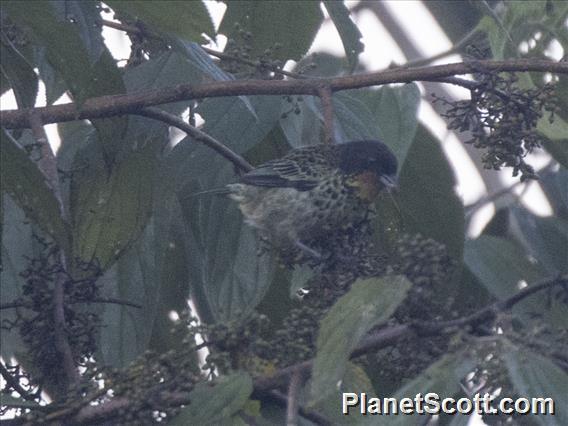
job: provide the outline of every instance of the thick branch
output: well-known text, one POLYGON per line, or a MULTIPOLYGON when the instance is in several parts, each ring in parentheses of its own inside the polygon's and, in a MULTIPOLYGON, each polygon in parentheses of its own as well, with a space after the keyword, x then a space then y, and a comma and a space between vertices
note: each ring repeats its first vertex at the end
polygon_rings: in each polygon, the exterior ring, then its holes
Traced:
MULTIPOLYGON (((491 72, 508 71, 512 72, 535 71, 568 74, 568 63, 542 60, 515 59, 517 60, 465 62, 418 68, 389 70, 378 72, 331 78, 319 78, 300 80, 239 80, 205 83, 196 85, 184 84, 125 95, 110 95, 87 99, 81 107, 73 103, 32 109, 37 113, 44 124, 86 119, 101 118, 137 112, 144 107, 194 99, 229 96, 254 95, 306 95, 319 96, 320 87, 328 87, 332 92, 395 83, 405 83, 415 81, 435 81, 443 78, 477 72, 481 69, 491 72)), ((1 111, 0 125, 10 129, 30 127, 30 109, 1 111)))

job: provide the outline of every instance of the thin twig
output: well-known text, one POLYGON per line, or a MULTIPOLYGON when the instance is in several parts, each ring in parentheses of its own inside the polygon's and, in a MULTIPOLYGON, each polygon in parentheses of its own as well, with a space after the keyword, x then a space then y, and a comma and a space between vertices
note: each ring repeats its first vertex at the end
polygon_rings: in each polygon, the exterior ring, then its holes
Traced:
MULTIPOLYGON (((263 68, 285 76, 297 79, 303 79, 308 78, 304 75, 284 70, 277 66, 266 63, 261 63, 257 61, 235 56, 203 46, 201 48, 210 55, 218 58, 224 60, 237 62, 255 68, 263 68)), ((102 19, 98 21, 102 25, 118 30, 131 34, 154 39, 161 39, 159 35, 153 33, 143 28, 138 26, 120 23, 102 19)))
POLYGON ((401 66, 401 68, 418 67, 427 65, 438 60, 454 54, 459 54, 461 50, 468 45, 480 34, 482 34, 482 32, 476 28, 474 28, 460 40, 449 49, 445 51, 427 58, 419 59, 407 62, 401 66))
POLYGON ((465 214, 467 218, 471 216, 480 209, 486 205, 495 201, 504 196, 512 193, 512 190, 521 185, 526 185, 528 182, 518 181, 510 186, 497 191, 494 193, 481 198, 479 200, 465 208, 465 214))
POLYGON ((220 142, 204 132, 190 125, 177 116, 156 108, 145 108, 138 111, 132 112, 136 114, 158 120, 175 127, 183 131, 192 137, 215 151, 233 163, 235 166, 244 171, 249 171, 253 168, 243 157, 236 153, 220 142))
POLYGON ((142 309, 143 306, 137 303, 121 299, 115 298, 92 298, 94 299, 88 301, 70 302, 73 303, 96 303, 111 304, 115 304, 127 306, 132 307, 139 309, 142 309))
POLYGON ((117 30, 136 35, 140 36, 144 36, 150 38, 158 38, 158 36, 147 31, 139 26, 126 24, 124 23, 111 21, 109 20, 101 19, 97 21, 100 24, 117 30))
MULTIPOLYGON (((500 198, 511 193, 511 195, 515 195, 516 199, 522 199, 525 193, 529 188, 532 183, 537 183, 533 181, 525 182, 521 181, 517 181, 509 187, 507 187, 481 198, 473 204, 466 206, 465 211, 466 217, 469 217, 479 210, 481 208, 490 203, 494 202, 500 198), (524 184, 524 186, 519 195, 512 194, 512 190, 524 184)), ((539 175, 551 170, 554 165, 555 164, 551 163, 539 171, 539 175)))
POLYGON ((328 144, 333 144, 334 138, 334 110, 331 87, 326 86, 321 86, 317 91, 322 105, 324 121, 324 142, 328 144))
MULTIPOLYGON (((136 303, 120 299, 114 298, 94 298, 90 300, 69 301, 68 304, 86 304, 93 303, 114 304, 123 305, 141 309, 142 307, 141 305, 136 303)), ((21 308, 30 308, 30 306, 23 302, 12 302, 8 303, 0 304, 0 310, 8 309, 21 308)))
POLYGON ((275 65, 272 65, 268 63, 262 63, 244 58, 239 57, 228 54, 224 52, 220 52, 210 48, 203 46, 200 47, 207 53, 220 59, 222 59, 237 62, 256 68, 264 68, 279 74, 296 79, 305 79, 310 77, 294 72, 286 71, 275 65))
MULTIPOLYGON (((80 107, 74 103, 18 110, 4 110, 0 112, 0 124, 8 129, 21 128, 30 128, 30 111, 37 113, 44 124, 115 116, 123 114, 135 113, 145 107, 182 101, 215 97, 250 95, 307 95, 318 96, 318 89, 327 85, 333 93, 340 91, 394 83, 406 83, 414 81, 430 81, 458 75, 468 74, 476 70, 472 62, 457 63, 419 68, 388 70, 378 72, 329 78, 318 78, 299 80, 241 80, 221 81, 198 84, 185 84, 123 95, 106 95, 86 100, 80 107)), ((529 71, 568 74, 568 62, 559 62, 547 60, 516 59, 499 61, 485 60, 475 62, 476 66, 480 66, 488 72, 522 72, 529 71)))
MULTIPOLYGON (((238 57, 203 46, 201 48, 210 55, 221 59, 238 62, 255 68, 261 67, 272 71, 279 74, 298 79, 306 78, 306 76, 292 72, 285 71, 276 66, 268 64, 263 64, 244 58, 238 57)), ((126 24, 100 19, 99 24, 128 33, 154 39, 161 39, 159 35, 151 32, 140 26, 126 24)))
POLYGON ((7 385, 7 389, 12 389, 18 393, 24 400, 29 401, 36 401, 36 398, 22 387, 17 379, 10 373, 5 365, 0 361, 0 373, 6 382, 7 385))
MULTIPOLYGON (((458 41, 449 49, 440 53, 427 58, 422 58, 409 61, 395 68, 406 68, 424 66, 443 58, 460 52, 460 50, 470 44, 476 37, 482 33, 479 29, 475 28, 458 41)), ((390 11, 378 2, 373 3, 369 2, 360 2, 351 9, 351 13, 358 13, 364 10, 371 9, 380 20, 381 18, 381 23, 386 26, 390 33, 395 26, 396 22, 390 11), (385 9, 388 13, 388 17, 390 25, 385 25, 385 9)), ((397 30, 396 34, 398 37, 399 33, 397 30)))

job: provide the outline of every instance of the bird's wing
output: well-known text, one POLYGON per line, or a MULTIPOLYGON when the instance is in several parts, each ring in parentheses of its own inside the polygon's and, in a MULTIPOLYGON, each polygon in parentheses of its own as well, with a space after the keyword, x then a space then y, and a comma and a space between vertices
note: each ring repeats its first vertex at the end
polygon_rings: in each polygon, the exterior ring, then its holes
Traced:
POLYGON ((300 191, 305 191, 310 190, 317 186, 321 181, 322 176, 331 172, 332 168, 328 157, 323 152, 319 152, 321 148, 312 147, 294 150, 284 157, 264 163, 241 177, 241 182, 250 185, 265 187, 277 187, 294 188, 300 191))

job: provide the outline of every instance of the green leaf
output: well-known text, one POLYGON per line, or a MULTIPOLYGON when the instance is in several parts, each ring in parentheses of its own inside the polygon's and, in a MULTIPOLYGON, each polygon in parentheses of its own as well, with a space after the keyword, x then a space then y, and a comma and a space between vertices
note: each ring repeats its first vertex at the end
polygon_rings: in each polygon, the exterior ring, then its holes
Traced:
POLYGON ((155 176, 154 191, 152 195, 152 216, 138 240, 120 256, 115 266, 106 273, 102 280, 105 295, 139 304, 141 308, 122 305, 104 305, 105 311, 101 315, 105 322, 102 332, 100 345, 105 363, 117 367, 123 367, 148 348, 158 352, 166 352, 172 349, 181 349, 183 342, 179 334, 171 334, 173 323, 169 315, 172 310, 180 313, 186 309, 189 296, 188 272, 185 258, 186 252, 183 239, 183 225, 181 221, 181 212, 167 168, 161 167, 155 176))
POLYGON ((58 131, 61 143, 59 148, 56 153, 57 166, 60 173, 60 188, 63 200, 66 206, 70 205, 69 198, 70 184, 75 172, 74 168, 75 156, 89 145, 94 137, 95 129, 89 121, 85 120, 81 121, 72 121, 58 124, 58 131))
MULTIPOLYGON (((483 235, 481 237, 466 242, 464 256, 464 261, 470 270, 494 296, 501 300, 510 297, 519 290, 519 284, 523 281, 530 284, 546 276, 542 268, 532 263, 520 246, 502 238, 483 235)), ((513 312, 521 314, 528 314, 529 319, 535 314, 540 314, 557 326, 562 327, 568 326, 568 309, 565 304, 558 301, 536 296, 532 296, 515 305, 513 312)))
MULTIPOLYGON (((245 313, 254 308, 260 301, 271 283, 275 268, 274 262, 267 256, 259 257, 256 252, 259 244, 252 228, 243 223, 243 219, 234 202, 222 197, 206 195, 199 197, 182 196, 182 205, 188 228, 186 245, 191 248, 188 259, 193 295, 200 317, 207 322, 221 320, 245 313)), ((264 139, 276 124, 280 115, 280 97, 250 97, 251 104, 258 113, 255 117, 242 101, 236 98, 208 99, 196 110, 205 120, 203 130, 239 153, 244 153, 264 139)), ((185 194, 220 187, 236 180, 233 166, 209 148, 195 144, 190 138, 186 138, 177 145, 169 156, 171 161, 168 166, 174 170, 172 179, 185 194)))
POLYGON ((191 425, 215 425, 236 413, 244 407, 252 393, 253 385, 251 377, 247 373, 240 371, 227 376, 222 376, 218 378, 213 382, 202 382, 197 384, 194 389, 189 393, 190 404, 183 408, 179 414, 169 424, 174 426, 191 425))
POLYGON ((478 3, 484 6, 482 10, 488 15, 482 18, 478 24, 477 29, 486 33, 490 44, 494 59, 498 60, 508 58, 520 56, 518 48, 520 42, 528 39, 537 30, 541 31, 549 28, 553 28, 552 22, 546 24, 546 14, 547 2, 517 2, 511 1, 505 3, 502 13, 498 14, 486 2, 478 3))
MULTIPOLYGON (((265 140, 273 129, 280 115, 280 101, 279 97, 261 96, 249 97, 253 112, 258 110, 258 114, 253 114, 250 109, 242 102, 234 97, 229 98, 209 99, 203 102, 196 111, 204 118, 205 122, 202 130, 214 137, 239 154, 243 155, 253 147, 265 140)), ((171 181, 176 183, 178 190, 182 189, 188 184, 194 184, 195 179, 203 180, 202 185, 207 185, 202 189, 210 189, 214 187, 209 184, 205 180, 212 178, 215 171, 225 166, 228 161, 209 148, 194 141, 191 137, 186 137, 176 145, 168 156, 167 167, 171 169, 172 176, 171 181)), ((221 185, 234 181, 236 177, 227 175, 226 180, 221 185)))
POLYGON ((552 206, 553 210, 555 216, 564 220, 568 220, 568 193, 566 189, 568 186, 568 169, 560 168, 558 171, 548 170, 539 173, 539 182, 545 193, 549 202, 552 206))
POLYGON ((153 185, 157 161, 156 151, 161 141, 151 140, 139 141, 141 148, 130 153, 124 161, 114 167, 109 176, 102 160, 102 153, 96 149, 96 144, 91 144, 76 156, 74 164, 74 174, 71 186, 71 212, 74 226, 73 237, 73 245, 74 255, 87 262, 96 261, 104 271, 108 268, 132 242, 136 240, 146 225, 152 209, 153 185))
POLYGON ((420 91, 415 83, 395 86, 385 86, 377 91, 367 91, 367 102, 381 131, 383 137, 383 141, 393 150, 399 162, 399 167, 403 166, 409 150, 414 140, 418 126, 418 119, 417 114, 420 101, 420 91))
POLYGON ((555 116, 554 120, 552 124, 546 116, 540 119, 537 125, 537 131, 547 138, 544 142, 544 147, 554 158, 557 161, 568 169, 568 123, 559 116, 555 116))
POLYGON ((347 362, 344 376, 340 386, 332 396, 321 402, 315 407, 318 412, 320 412, 334 424, 349 425, 376 425, 377 421, 376 416, 366 416, 360 414, 359 408, 354 408, 349 411, 349 415, 343 414, 341 401, 344 393, 366 394, 368 400, 377 396, 371 382, 364 369, 358 365, 351 362, 347 362))
POLYGON ((518 283, 522 280, 529 282, 535 281, 543 276, 542 271, 528 260, 527 256, 520 247, 505 239, 486 235, 483 235, 474 240, 468 240, 465 246, 464 261, 473 274, 477 276, 488 290, 499 299, 505 299, 515 293, 518 289, 518 283))
POLYGON ((510 37, 504 28, 496 23, 494 19, 489 16, 484 16, 479 22, 477 29, 478 30, 486 33, 488 38, 492 53, 494 59, 503 59, 505 46, 510 37))
POLYGON ((96 41, 92 36, 96 33, 90 32, 90 37, 83 39, 79 30, 83 30, 90 25, 94 26, 96 17, 92 10, 92 4, 83 4, 88 2, 67 2, 73 9, 73 14, 69 15, 68 9, 57 2, 33 1, 27 2, 7 1, 2 4, 8 14, 15 22, 28 28, 33 41, 39 45, 45 47, 47 57, 51 65, 61 74, 68 85, 76 101, 80 104, 88 97, 106 94, 117 94, 124 93, 124 88, 119 71, 107 48, 94 48, 95 45, 104 46, 100 32, 96 41), (90 24, 84 25, 85 20, 90 24))
POLYGON ((8 193, 25 212, 27 216, 43 230, 52 237, 63 250, 68 250, 69 242, 69 235, 67 225, 62 216, 59 203, 45 177, 21 146, 7 133, 2 129, 0 136, 1 153, 0 158, 1 191, 8 193))
POLYGON ((358 55, 364 51, 364 44, 360 41, 362 37, 361 33, 350 17, 350 13, 348 8, 343 2, 324 0, 323 3, 339 34, 348 60, 351 73, 355 69, 358 63, 358 55))
MULTIPOLYGON (((399 401, 403 398, 413 398, 419 393, 424 396, 429 393, 435 393, 441 398, 453 397, 461 391, 460 380, 474 368, 472 361, 461 352, 447 354, 431 365, 421 374, 400 388, 392 397, 399 401)), ((391 425, 416 425, 418 419, 423 419, 423 415, 416 414, 412 415, 390 415, 388 418, 384 417, 385 424, 391 425)))
MULTIPOLYGON (((28 266, 27 258, 34 258, 34 248, 32 242, 33 229, 25 214, 7 194, 1 193, 2 228, 0 281, 1 285, 0 298, 0 303, 5 304, 13 302, 22 295, 22 288, 25 282, 24 278, 20 275, 28 266)), ((26 348, 17 330, 3 330, 0 334, 0 354, 4 360, 8 360, 19 352, 23 352, 26 348)), ((15 321, 17 312, 15 309, 0 309, 0 320, 2 324, 9 324, 15 321)))
MULTIPOLYGON (((162 298, 167 289, 162 288, 166 281, 162 275, 164 268, 169 241, 167 232, 160 228, 166 226, 167 219, 153 216, 140 237, 118 260, 115 266, 100 279, 106 296, 139 304, 141 308, 115 304, 104 304, 104 311, 101 316, 104 320, 104 325, 101 330, 100 348, 105 364, 118 368, 125 367, 148 348, 157 321, 162 325, 166 321, 168 312, 163 312, 162 298), (158 321, 158 313, 164 316, 158 321)), ((185 305, 189 290, 185 288, 185 295, 178 301, 185 305)), ((166 206, 172 208, 173 200, 166 206)), ((183 287, 185 276, 179 284, 183 287)), ((167 350, 164 346, 158 350, 167 350)))
POLYGON ((298 115, 294 112, 296 105, 293 101, 298 98, 290 97, 291 103, 285 97, 282 101, 282 108, 281 112, 280 125, 283 132, 289 145, 295 148, 303 146, 312 145, 320 143, 320 136, 322 128, 323 117, 316 103, 316 98, 312 96, 303 96, 301 102, 297 101, 298 115))
MULTIPOLYGON (((405 232, 410 233, 419 233, 446 245, 449 255, 458 262, 462 259, 465 228, 464 210, 462 202, 455 192, 456 179, 446 157, 437 141, 426 128, 420 125, 399 175, 400 192, 398 200, 405 232)), ((454 284, 449 281, 447 291, 456 291, 454 284)))
POLYGON ((251 113, 251 108, 237 98, 210 98, 201 103, 195 111, 205 119, 203 130, 238 153, 242 154, 264 139, 277 123, 280 117, 281 107, 281 98, 277 96, 249 96, 250 104, 256 113, 251 113))
POLYGON ((308 51, 323 20, 323 15, 318 2, 292 2, 288 1, 280 2, 262 2, 248 1, 227 2, 227 8, 220 27, 218 31, 231 39, 240 40, 239 31, 245 30, 253 35, 246 43, 251 46, 250 57, 255 58, 262 56, 267 49, 272 49, 271 58, 283 60, 293 59, 298 60, 308 51), (282 46, 278 49, 273 49, 277 43, 282 46), (234 25, 239 23, 239 29, 234 25))
MULTIPOLYGON (((68 1, 64 2, 33 1, 25 2, 2 2, 12 20, 28 29, 31 37, 35 44, 43 49, 48 62, 55 71, 63 78, 79 108, 87 98, 109 94, 122 94, 126 92, 120 71, 104 43, 98 22, 100 15, 95 2, 68 1)), ((113 162, 128 122, 127 116, 93 120, 93 124, 99 133, 100 141, 105 151, 105 159, 109 165, 113 162)), ((57 94, 57 87, 50 87, 51 95, 57 94)), ((41 53, 37 56, 41 61, 41 53)), ((45 71, 47 67, 41 67, 45 71)))
POLYGON ((523 398, 553 398, 555 410, 554 415, 539 415, 531 416, 532 420, 543 426, 564 425, 568 424, 568 374, 548 358, 527 350, 511 350, 503 355, 509 377, 518 395, 523 398))
POLYGON ((407 279, 401 276, 394 277, 374 278, 356 281, 348 293, 339 299, 322 320, 317 342, 317 354, 315 358, 311 392, 311 397, 314 404, 327 398, 337 390, 343 378, 350 354, 367 332, 373 327, 389 318, 403 300, 411 286, 407 279))
POLYGON ((107 49, 101 33, 101 26, 99 23, 101 10, 97 2, 87 2, 79 0, 68 0, 64 1, 56 0, 50 2, 54 10, 56 15, 61 21, 65 20, 71 22, 75 28, 87 52, 91 63, 97 62, 107 49))
MULTIPOLYGON (((177 41, 173 44, 189 61, 194 68, 196 68, 196 74, 200 72, 202 75, 198 76, 203 79, 209 79, 211 78, 217 81, 227 81, 236 79, 233 75, 221 69, 203 49, 199 44, 193 42, 177 41)), ((247 106, 253 115, 256 114, 247 96, 239 96, 238 98, 247 106)))
POLYGON ((217 81, 226 81, 236 79, 233 75, 221 69, 203 49, 197 42, 177 41, 174 45, 178 50, 181 53, 188 59, 190 63, 200 70, 205 75, 217 81))
MULTIPOLYGON (((157 244, 161 240, 167 242, 163 255, 162 262, 156 274, 160 284, 159 296, 157 310, 149 346, 151 350, 158 352, 166 352, 172 349, 181 351, 185 346, 180 336, 172 332, 173 322, 170 318, 171 311, 181 313, 187 310, 187 302, 189 298, 189 286, 188 277, 189 273, 186 260, 187 254, 183 239, 183 227, 182 223, 178 223, 171 227, 169 234, 160 233, 155 237, 157 244)), ((181 222, 181 213, 178 213, 179 205, 175 199, 175 205, 169 206, 173 212, 173 218, 177 222, 181 222)))
POLYGON ((419 393, 425 394, 429 392, 433 392, 438 394, 442 398, 455 395, 461 390, 460 383, 464 376, 469 373, 474 366, 473 362, 461 352, 447 354, 427 368, 421 375, 402 386, 393 396, 396 398, 412 397, 419 393))
POLYGON ((16 100, 19 109, 34 107, 38 89, 38 79, 31 64, 25 58, 6 37, 2 34, 0 44, 0 68, 2 75, 6 78, 13 90, 16 100))
POLYGON ((202 41, 202 32, 213 38, 215 33, 212 21, 207 9, 202 1, 181 2, 177 1, 162 1, 158 2, 138 1, 110 0, 106 2, 115 12, 122 12, 142 21, 152 29, 164 32, 170 35, 184 39, 198 42, 202 41))
MULTIPOLYGON (((46 104, 51 105, 61 97, 68 89, 67 85, 61 74, 54 69, 49 62, 46 53, 46 49, 42 47, 37 47, 35 50, 35 59, 41 80, 42 80, 45 86, 46 96, 46 104)), ((60 123, 57 125, 61 125, 64 123, 60 123)))
MULTIPOLYGON (((189 239, 187 244, 191 249, 188 260, 194 300, 201 318, 206 322, 221 321, 248 313, 258 305, 272 281, 275 269, 274 263, 269 255, 258 256, 259 242, 253 229, 244 223, 242 216, 233 202, 224 197, 203 196, 201 200, 189 201, 182 204, 189 227, 189 239)), ((220 162, 206 161, 216 171, 215 176, 204 177, 200 179, 205 188, 221 187, 228 182, 232 169, 226 166, 219 171, 220 162)))
POLYGON ((519 230, 522 235, 528 251, 544 268, 551 275, 555 275, 561 273, 568 273, 568 222, 559 218, 551 217, 538 217, 524 209, 518 208, 511 208, 512 212, 517 221, 519 226, 519 230))
POLYGON ((339 135, 338 142, 342 142, 367 139, 379 139, 384 140, 384 135, 369 107, 355 94, 342 92, 343 93, 334 94, 333 98, 333 102, 336 118, 336 128, 339 135))

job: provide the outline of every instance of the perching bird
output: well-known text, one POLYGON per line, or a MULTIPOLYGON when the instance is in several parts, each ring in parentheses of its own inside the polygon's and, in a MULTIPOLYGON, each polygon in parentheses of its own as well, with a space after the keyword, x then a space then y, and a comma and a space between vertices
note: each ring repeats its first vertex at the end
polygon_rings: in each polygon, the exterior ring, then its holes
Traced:
POLYGON ((362 221, 367 217, 370 205, 382 189, 396 186, 397 158, 383 142, 372 140, 364 140, 335 145, 324 144, 294 149, 282 158, 266 162, 242 176, 239 183, 227 185, 229 197, 237 202, 246 222, 256 228, 274 246, 285 249, 296 247, 314 258, 320 258, 320 253, 310 246, 310 242, 362 221))

